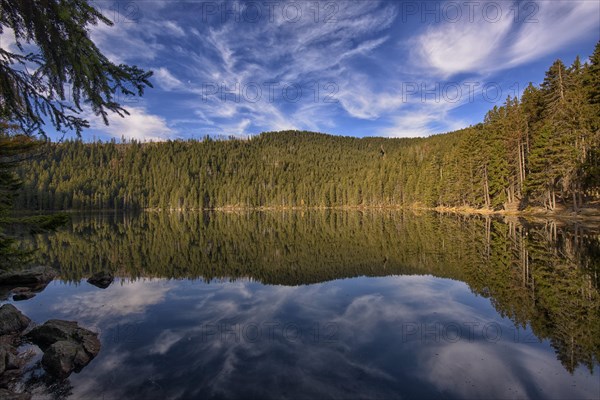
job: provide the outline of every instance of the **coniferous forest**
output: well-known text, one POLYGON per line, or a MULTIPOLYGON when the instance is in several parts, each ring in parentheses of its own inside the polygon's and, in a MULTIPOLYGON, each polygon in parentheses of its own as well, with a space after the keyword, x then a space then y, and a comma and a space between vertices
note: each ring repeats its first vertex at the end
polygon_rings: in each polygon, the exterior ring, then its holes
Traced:
POLYGON ((37 210, 205 209, 231 207, 390 207, 398 206, 459 207, 500 210, 521 210, 532 207, 554 211, 568 208, 574 210, 597 205, 600 200, 600 42, 588 62, 583 64, 579 57, 569 66, 557 59, 546 72, 544 81, 538 86, 530 84, 519 98, 507 98, 503 105, 490 110, 482 123, 454 132, 423 138, 405 139, 340 137, 317 133, 296 131, 264 133, 246 140, 235 139, 146 143, 134 141, 85 143, 79 140, 47 145, 41 155, 25 165, 19 172, 26 186, 17 200, 18 208, 37 210))

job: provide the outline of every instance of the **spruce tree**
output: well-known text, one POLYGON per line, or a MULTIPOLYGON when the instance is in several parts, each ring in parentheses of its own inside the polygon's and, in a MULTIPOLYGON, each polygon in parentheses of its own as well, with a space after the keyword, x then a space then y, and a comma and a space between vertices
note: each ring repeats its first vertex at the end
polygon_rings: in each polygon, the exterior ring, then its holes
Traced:
POLYGON ((44 118, 48 119, 56 130, 72 129, 79 133, 90 124, 79 115, 85 101, 94 113, 108 123, 108 112, 114 112, 122 116, 129 112, 118 103, 119 96, 142 95, 145 87, 151 86, 149 79, 152 73, 144 71, 135 66, 117 65, 110 61, 97 47, 90 38, 88 26, 100 23, 112 25, 111 21, 103 15, 85 0, 0 0, 0 34, 4 34, 7 28, 13 31, 19 53, 0 48, 0 114, 17 124, 28 134, 39 133, 44 134, 44 118), (35 46, 36 51, 27 54, 24 48, 26 44, 35 46))

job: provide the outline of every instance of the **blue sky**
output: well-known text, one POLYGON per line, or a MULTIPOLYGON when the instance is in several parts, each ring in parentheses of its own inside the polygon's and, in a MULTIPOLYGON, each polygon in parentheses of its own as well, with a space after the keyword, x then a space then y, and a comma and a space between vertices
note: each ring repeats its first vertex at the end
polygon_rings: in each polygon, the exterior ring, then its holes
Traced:
POLYGON ((495 104, 500 105, 508 95, 519 94, 530 81, 541 83, 544 72, 554 59, 561 58, 569 65, 577 54, 587 60, 600 36, 600 1, 406 1, 402 2, 366 1, 278 1, 264 2, 138 1, 128 2, 95 2, 116 24, 91 28, 92 38, 111 60, 136 65, 154 71, 153 86, 142 99, 122 99, 132 116, 124 119, 114 115, 108 128, 92 116, 92 128, 84 133, 85 138, 127 137, 145 140, 200 138, 206 135, 225 135, 246 136, 272 130, 299 129, 353 136, 375 136, 398 137, 423 136, 457 129, 482 121, 485 112, 495 104))

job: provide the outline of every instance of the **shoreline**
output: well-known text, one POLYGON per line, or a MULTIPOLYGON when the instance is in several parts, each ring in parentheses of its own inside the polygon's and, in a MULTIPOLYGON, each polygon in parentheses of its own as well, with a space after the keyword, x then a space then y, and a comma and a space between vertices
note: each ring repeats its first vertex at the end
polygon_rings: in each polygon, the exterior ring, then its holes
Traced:
POLYGON ((231 212, 277 211, 281 212, 288 211, 307 211, 318 210, 347 211, 412 211, 446 213, 469 215, 506 216, 519 217, 564 219, 575 220, 596 220, 600 222, 600 208, 594 207, 587 207, 581 208, 576 212, 570 209, 561 209, 552 211, 541 208, 530 208, 523 210, 503 210, 481 209, 469 207, 448 207, 444 206, 428 207, 416 205, 412 206, 405 206, 398 205, 394 206, 314 206, 310 207, 304 206, 261 206, 257 207, 237 206, 229 206, 199 209, 200 208, 172 208, 168 209, 154 208, 141 209, 140 211, 147 212, 198 212, 202 211, 231 212))
POLYGON ((13 210, 15 214, 25 215, 40 214, 63 213, 71 214, 95 212, 107 212, 111 213, 126 212, 206 212, 258 212, 274 211, 278 212, 291 211, 312 211, 316 210, 349 211, 415 211, 445 213, 468 215, 502 216, 544 218, 579 220, 600 220, 600 207, 587 207, 581 208, 576 212, 570 209, 561 209, 553 211, 540 208, 530 208, 523 210, 503 210, 481 209, 469 207, 449 207, 445 206, 429 207, 417 205, 409 206, 394 206, 268 206, 249 207, 245 206, 228 206, 209 208, 170 208, 166 209, 158 208, 128 209, 89 209, 51 210, 13 210))

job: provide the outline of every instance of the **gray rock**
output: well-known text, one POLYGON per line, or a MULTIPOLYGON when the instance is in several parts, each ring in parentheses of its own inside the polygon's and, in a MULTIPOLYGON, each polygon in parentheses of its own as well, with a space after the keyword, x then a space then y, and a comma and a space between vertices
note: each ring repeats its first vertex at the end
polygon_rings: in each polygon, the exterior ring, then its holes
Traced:
POLYGON ((13 295, 13 301, 21 301, 30 299, 34 297, 35 297, 35 293, 29 292, 24 292, 20 293, 13 295))
POLYGON ((29 325, 31 321, 28 317, 24 316, 17 308, 10 304, 4 304, 0 309, 0 335, 3 335, 19 333, 26 329, 29 325))
POLYGON ((3 371, 8 370, 19 369, 21 366, 17 357, 17 349, 14 347, 6 343, 2 343, 0 346, 0 366, 3 371))
POLYGON ((32 291, 30 287, 14 287, 16 288, 12 288, 11 291, 12 294, 18 294, 32 291))
POLYGON ((77 329, 82 329, 84 328, 79 328, 77 322, 73 321, 57 320, 49 320, 42 325, 36 327, 29 332, 27 336, 32 342, 40 347, 44 351, 52 344, 58 341, 65 340, 69 340, 74 336, 77 329))
MULTIPOLYGON (((18 353, 15 346, 14 337, 4 336, 0 338, 0 387, 9 387, 14 382, 20 378, 21 374, 21 368, 23 365, 23 359, 18 357, 18 353)), ((0 394, 0 399, 4 398, 0 394)))
POLYGON ((7 368, 7 362, 6 362, 8 357, 7 350, 3 345, 1 348, 0 346, 0 375, 4 373, 4 372, 7 368))
POLYGON ((36 266, 34 267, 29 267, 24 269, 4 271, 0 273, 0 285, 7 285, 34 284, 50 282, 56 276, 56 272, 51 268, 43 266, 36 266))
POLYGON ((77 322, 72 321, 54 320, 49 320, 44 324, 33 329, 27 336, 32 342, 40 347, 44 353, 42 360, 42 365, 47 372, 58 377, 63 378, 67 377, 73 371, 78 372, 92 360, 97 355, 100 350, 101 345, 96 333, 78 326, 77 322))
POLYGON ((109 272, 105 271, 102 271, 95 274, 88 279, 87 282, 95 286, 100 288, 105 289, 113 282, 114 278, 113 274, 109 272))
POLYGON ((93 355, 89 354, 80 344, 70 341, 65 341, 54 342, 44 353, 42 360, 42 366, 47 372, 56 377, 62 378, 66 378, 74 371, 79 372, 93 359, 93 355))
POLYGON ((0 285, 0 301, 4 301, 8 299, 11 295, 32 294, 36 294, 44 290, 50 282, 46 282, 42 283, 29 284, 26 286, 18 286, 18 284, 6 285, 0 285))
POLYGON ((7 389, 0 389, 0 399, 5 400, 30 400, 31 398, 31 394, 27 393, 16 393, 11 391, 7 389))

